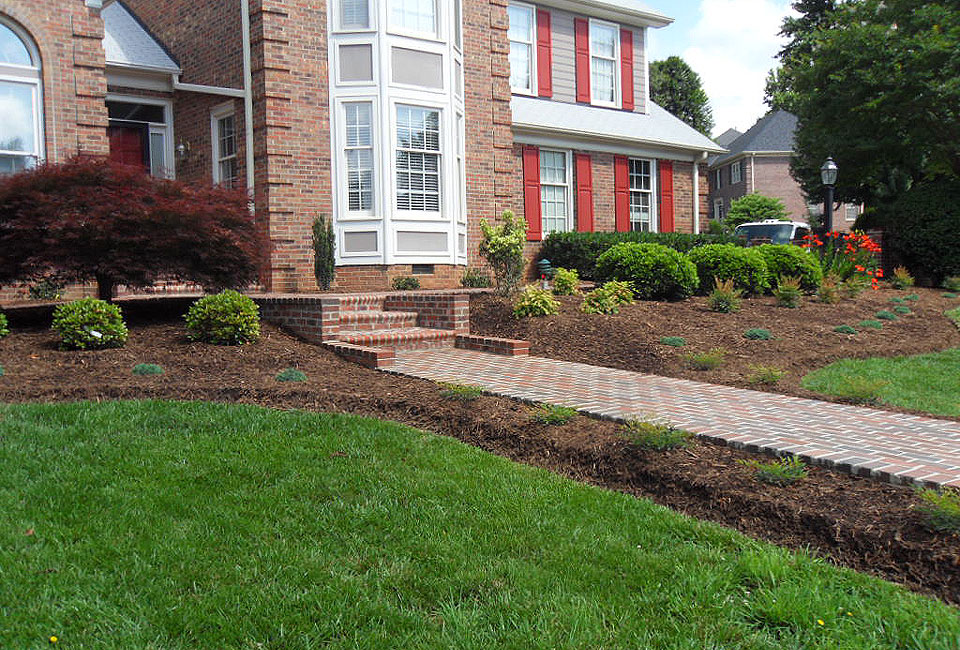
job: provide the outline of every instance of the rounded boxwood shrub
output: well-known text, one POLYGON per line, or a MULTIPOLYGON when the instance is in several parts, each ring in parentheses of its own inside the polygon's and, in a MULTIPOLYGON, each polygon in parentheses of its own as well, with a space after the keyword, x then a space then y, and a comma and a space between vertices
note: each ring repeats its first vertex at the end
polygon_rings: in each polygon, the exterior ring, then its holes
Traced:
POLYGON ((189 339, 219 345, 239 345, 258 340, 260 333, 259 309, 252 299, 234 290, 226 290, 218 294, 203 297, 193 303, 185 316, 189 339))
POLYGON ((688 254, 689 259, 696 266, 700 293, 707 294, 713 289, 716 280, 733 280, 737 288, 752 294, 761 294, 770 289, 769 273, 763 255, 754 248, 744 248, 729 244, 712 244, 693 249, 688 254))
POLYGON ((59 306, 54 312, 52 328, 60 338, 62 348, 80 350, 122 347, 128 339, 128 332, 119 307, 101 300, 92 298, 85 298, 59 306))
POLYGON ((0 340, 9 334, 8 321, 6 316, 2 313, 0 313, 0 340))
POLYGON ((812 292, 818 289, 823 278, 823 272, 818 258, 807 249, 791 245, 764 244, 753 249, 759 252, 766 263, 769 276, 775 278, 786 276, 800 278, 801 289, 812 292))
POLYGON ((680 299, 690 297, 694 292, 698 284, 697 268, 682 253, 659 244, 642 244, 633 242, 616 244, 600 256, 597 261, 597 276, 600 281, 618 280, 630 282, 633 286, 635 297, 641 299, 680 299))

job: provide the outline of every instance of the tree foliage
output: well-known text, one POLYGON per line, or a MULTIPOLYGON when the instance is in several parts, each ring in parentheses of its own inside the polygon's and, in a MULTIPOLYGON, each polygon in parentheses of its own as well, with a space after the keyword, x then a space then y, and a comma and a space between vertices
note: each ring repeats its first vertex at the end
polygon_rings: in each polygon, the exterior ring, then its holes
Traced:
POLYGON ((671 56, 664 60, 652 62, 649 69, 651 99, 669 112, 700 132, 709 137, 714 127, 714 122, 708 96, 702 87, 700 76, 679 56, 671 56))
POLYGON ((796 113, 797 94, 793 87, 793 82, 796 71, 809 63, 813 55, 815 39, 818 31, 832 27, 832 13, 836 7, 836 0, 797 0, 791 4, 797 15, 791 15, 784 19, 780 35, 790 39, 778 55, 782 65, 768 73, 765 92, 765 102, 774 110, 781 109, 796 113))
POLYGON ((750 222, 775 219, 784 221, 789 220, 787 211, 781 199, 767 196, 757 193, 751 193, 732 201, 728 213, 723 221, 723 225, 731 231, 739 225, 750 222))
POLYGON ((142 288, 161 278, 190 281, 214 288, 245 285, 256 280, 261 251, 254 221, 242 191, 210 186, 195 186, 148 176, 138 167, 127 166, 100 159, 80 158, 60 164, 44 165, 0 180, 0 282, 33 279, 53 275, 68 281, 97 281, 100 297, 109 300, 117 283, 142 288))

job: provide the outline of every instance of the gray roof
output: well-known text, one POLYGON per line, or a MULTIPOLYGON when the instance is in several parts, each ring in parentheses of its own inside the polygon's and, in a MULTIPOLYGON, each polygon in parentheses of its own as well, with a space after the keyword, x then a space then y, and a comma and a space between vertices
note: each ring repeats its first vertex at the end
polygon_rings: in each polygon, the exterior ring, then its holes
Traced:
POLYGON ((657 146, 699 152, 723 153, 723 149, 714 142, 651 101, 650 112, 646 114, 519 96, 513 96, 511 103, 514 128, 519 131, 530 132, 540 132, 602 142, 635 145, 657 146))
POLYGON ((731 128, 715 138, 713 138, 716 143, 722 146, 726 147, 743 134, 734 128, 731 128))
POLYGON ((152 36, 138 19, 120 2, 114 2, 104 7, 101 13, 105 24, 105 35, 103 41, 107 64, 125 67, 176 74, 181 72, 180 68, 159 42, 152 36))
POLYGON ((729 152, 710 161, 711 166, 724 163, 741 154, 748 152, 753 153, 776 152, 784 153, 793 151, 794 141, 794 134, 797 124, 797 117, 793 114, 784 110, 778 110, 770 112, 758 121, 742 135, 726 146, 729 152))

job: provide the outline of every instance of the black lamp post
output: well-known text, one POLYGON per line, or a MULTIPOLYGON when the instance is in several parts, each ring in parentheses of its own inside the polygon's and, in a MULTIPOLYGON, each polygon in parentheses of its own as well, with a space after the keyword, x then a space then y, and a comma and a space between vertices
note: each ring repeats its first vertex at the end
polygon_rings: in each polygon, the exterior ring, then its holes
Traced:
POLYGON ((820 169, 822 182, 825 188, 824 226, 827 232, 833 232, 833 208, 834 188, 836 181, 838 172, 838 168, 831 156, 827 160, 820 169))

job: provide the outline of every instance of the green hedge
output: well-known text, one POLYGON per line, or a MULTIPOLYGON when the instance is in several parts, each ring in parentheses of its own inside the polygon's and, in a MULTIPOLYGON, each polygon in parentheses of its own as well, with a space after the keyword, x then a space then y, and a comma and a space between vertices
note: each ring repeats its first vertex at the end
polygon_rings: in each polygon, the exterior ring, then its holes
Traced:
POLYGON ((743 240, 729 235, 673 233, 627 232, 623 233, 609 232, 566 232, 550 234, 544 241, 538 259, 548 259, 554 268, 559 267, 577 270, 581 278, 596 280, 596 262, 599 256, 616 244, 627 242, 660 244, 672 249, 685 253, 696 247, 708 244, 725 243, 743 245, 743 240))
POLYGON ((681 299, 689 297, 694 293, 698 284, 697 270, 693 263, 682 253, 662 245, 627 242, 615 245, 601 255, 597 261, 597 274, 600 281, 618 280, 630 283, 638 299, 681 299))
POLYGON ((744 248, 729 244, 705 245, 692 251, 687 256, 696 267, 699 280, 699 291, 705 295, 714 288, 715 279, 724 280, 732 279, 736 287, 748 293, 760 295, 770 289, 769 273, 763 255, 754 248, 744 248))
POLYGON ((799 278, 801 283, 801 288, 807 291, 816 291, 819 287, 823 278, 823 273, 818 257, 808 249, 790 245, 765 244, 754 248, 763 256, 769 273, 771 286, 776 286, 780 276, 791 276, 799 278))

